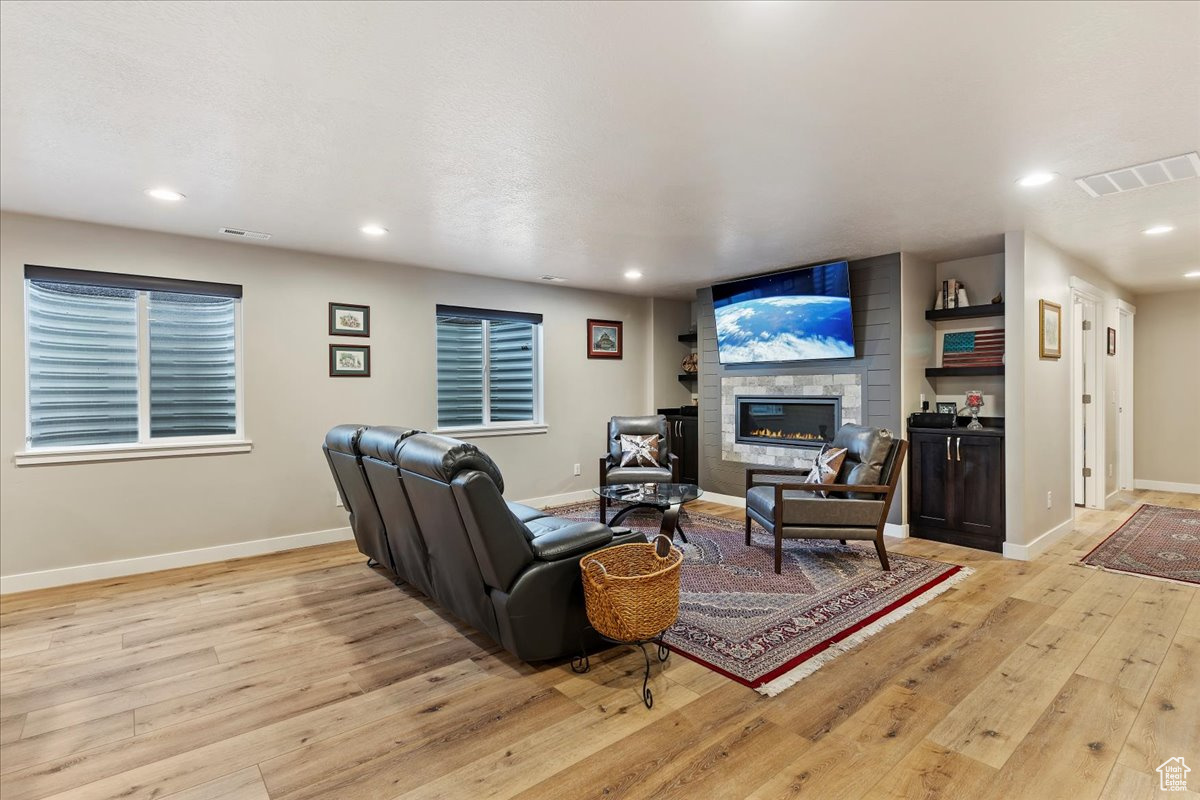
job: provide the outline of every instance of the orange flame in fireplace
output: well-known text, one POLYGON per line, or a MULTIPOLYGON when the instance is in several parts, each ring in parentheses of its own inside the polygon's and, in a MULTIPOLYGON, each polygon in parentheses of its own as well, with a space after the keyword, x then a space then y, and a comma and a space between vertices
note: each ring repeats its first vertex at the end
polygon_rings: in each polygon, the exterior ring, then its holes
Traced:
POLYGON ((782 439, 786 440, 825 441, 825 438, 817 434, 796 432, 792 433, 787 433, 781 430, 761 429, 756 429, 751 431, 747 435, 752 437, 782 439))

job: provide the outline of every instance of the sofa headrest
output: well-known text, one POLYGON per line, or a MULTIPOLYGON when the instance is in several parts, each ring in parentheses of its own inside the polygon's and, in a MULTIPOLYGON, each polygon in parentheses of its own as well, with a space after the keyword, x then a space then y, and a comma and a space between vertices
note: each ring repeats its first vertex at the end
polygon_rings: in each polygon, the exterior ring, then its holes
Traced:
POLYGON ((367 426, 355 424, 344 424, 336 426, 329 431, 325 438, 325 446, 331 451, 353 456, 357 456, 355 446, 362 432, 367 426))
POLYGON ((399 454, 400 467, 404 470, 448 484, 461 472, 473 470, 487 474, 502 495, 504 487, 503 479, 498 467, 492 459, 472 444, 451 438, 427 433, 419 433, 406 438, 399 454))
POLYGON ((357 442, 358 452, 364 457, 368 457, 392 464, 398 464, 398 450, 402 442, 421 431, 394 426, 379 426, 368 428, 362 432, 357 442))

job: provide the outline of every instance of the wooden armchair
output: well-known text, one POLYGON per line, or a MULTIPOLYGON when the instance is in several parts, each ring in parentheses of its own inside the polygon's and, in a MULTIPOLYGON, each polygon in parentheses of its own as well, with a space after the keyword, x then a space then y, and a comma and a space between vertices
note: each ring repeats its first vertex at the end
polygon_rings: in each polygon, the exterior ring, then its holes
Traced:
POLYGON ((802 483, 809 469, 752 468, 746 471, 746 545, 751 545, 751 524, 756 522, 775 538, 775 573, 782 573, 782 539, 837 539, 844 544, 848 540, 873 540, 883 569, 890 570, 883 533, 908 447, 906 440, 892 438, 887 432, 856 426, 843 426, 834 441, 834 446, 847 446, 847 459, 839 474, 843 482, 828 484, 802 483), (843 436, 845 428, 857 428, 843 436), (863 478, 870 479, 868 483, 855 482, 863 478))

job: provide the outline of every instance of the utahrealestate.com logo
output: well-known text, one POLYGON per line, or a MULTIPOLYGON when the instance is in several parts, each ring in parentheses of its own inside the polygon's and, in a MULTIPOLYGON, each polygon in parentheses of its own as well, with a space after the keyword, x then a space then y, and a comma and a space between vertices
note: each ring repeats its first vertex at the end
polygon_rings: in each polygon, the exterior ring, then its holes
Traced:
POLYGON ((1191 770, 1185 763, 1183 757, 1174 757, 1169 759, 1157 768, 1160 778, 1160 788, 1164 791, 1187 791, 1187 776, 1191 770))

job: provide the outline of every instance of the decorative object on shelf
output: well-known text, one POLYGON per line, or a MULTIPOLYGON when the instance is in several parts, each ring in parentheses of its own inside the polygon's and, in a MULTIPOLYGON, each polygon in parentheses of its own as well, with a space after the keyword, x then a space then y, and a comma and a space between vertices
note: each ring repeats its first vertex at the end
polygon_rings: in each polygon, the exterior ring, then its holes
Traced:
POLYGON ((1059 359, 1062 355, 1061 328, 1062 320, 1061 305, 1047 300, 1039 300, 1039 354, 1041 359, 1059 359))
POLYGON ((685 356, 681 364, 682 372, 688 374, 694 374, 698 373, 698 356, 695 352, 685 356))
POLYGON ((967 430, 978 430, 984 428, 978 419, 979 411, 984 405, 983 393, 978 390, 968 390, 966 394, 966 406, 970 413, 971 417, 971 421, 967 426, 967 430))
POLYGON ((935 299, 934 310, 959 308, 969 306, 965 286, 966 285, 956 279, 949 279, 942 282, 941 290, 935 299))
POLYGON ((329 349, 329 377, 370 377, 370 346, 330 344, 329 349))
POLYGON ((370 333, 370 306, 330 302, 328 305, 329 335, 369 337, 370 333))
POLYGON ((964 331, 946 332, 943 336, 942 367, 989 366, 998 366, 1004 364, 1004 329, 987 329, 975 331, 964 331))
POLYGON ((992 298, 991 302, 993 305, 1003 303, 1003 292, 1000 292, 992 298))
POLYGON ((1107 327, 1107 354, 1110 356, 1115 356, 1117 348, 1117 333, 1115 329, 1111 327, 1107 327))
POLYGON ((623 322, 618 321, 587 319, 587 358, 602 358, 623 359, 623 322))
POLYGON ((940 414, 946 414, 957 415, 958 409, 955 403, 951 402, 936 402, 936 411, 940 414))

